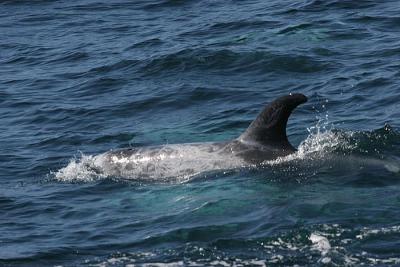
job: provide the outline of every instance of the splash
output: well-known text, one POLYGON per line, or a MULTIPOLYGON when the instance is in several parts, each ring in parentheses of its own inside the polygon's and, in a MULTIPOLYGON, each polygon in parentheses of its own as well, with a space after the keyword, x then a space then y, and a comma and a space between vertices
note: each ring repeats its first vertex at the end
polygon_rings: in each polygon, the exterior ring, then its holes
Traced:
POLYGON ((301 142, 297 149, 297 152, 284 157, 281 157, 274 160, 264 162, 263 165, 279 165, 283 163, 294 161, 301 161, 307 159, 321 159, 333 152, 340 149, 345 150, 350 150, 352 147, 352 145, 347 137, 353 133, 350 132, 346 134, 338 131, 334 131, 333 126, 329 121, 329 117, 327 113, 324 117, 317 117, 318 120, 315 126, 307 128, 308 136, 305 140, 301 142))
POLYGON ((321 235, 315 234, 317 233, 312 233, 309 238, 309 239, 313 244, 313 249, 320 251, 322 257, 321 260, 322 263, 326 264, 331 262, 331 258, 326 256, 329 252, 331 250, 331 246, 327 238, 321 235))
POLYGON ((90 182, 108 177, 104 172, 98 170, 101 165, 103 160, 102 155, 97 156, 85 155, 81 152, 80 157, 75 157, 71 159, 67 166, 56 171, 51 173, 56 180, 64 182, 79 181, 90 182))
POLYGON ((284 179, 289 178, 299 183, 317 175, 321 172, 327 171, 338 170, 347 172, 354 171, 361 171, 367 169, 376 169, 389 172, 396 175, 400 173, 400 160, 394 147, 398 146, 399 134, 387 125, 382 128, 371 131, 347 131, 335 129, 333 124, 329 122, 329 117, 327 113, 322 117, 317 117, 318 121, 314 126, 307 128, 308 132, 307 138, 299 144, 296 152, 287 156, 268 161, 264 161, 260 166, 267 169, 272 169, 272 172, 279 177, 284 179))
POLYGON ((331 248, 331 246, 327 238, 321 235, 315 234, 317 233, 312 233, 309 238, 310 241, 314 244, 314 248, 319 251, 320 251, 323 256, 327 254, 331 248))

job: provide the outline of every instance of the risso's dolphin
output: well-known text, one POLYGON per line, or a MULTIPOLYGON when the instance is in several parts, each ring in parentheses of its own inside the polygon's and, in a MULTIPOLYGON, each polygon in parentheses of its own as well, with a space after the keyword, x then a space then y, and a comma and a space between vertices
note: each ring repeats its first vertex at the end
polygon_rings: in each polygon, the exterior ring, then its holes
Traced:
POLYGON ((123 149, 110 151, 95 157, 90 167, 107 176, 117 176, 129 178, 151 178, 155 179, 171 177, 188 177, 205 171, 229 169, 257 164, 267 160, 271 160, 294 153, 296 149, 289 143, 286 133, 286 125, 291 112, 300 104, 305 103, 308 99, 302 94, 290 94, 277 99, 265 107, 244 133, 237 138, 229 141, 221 142, 170 144, 166 145, 123 149))

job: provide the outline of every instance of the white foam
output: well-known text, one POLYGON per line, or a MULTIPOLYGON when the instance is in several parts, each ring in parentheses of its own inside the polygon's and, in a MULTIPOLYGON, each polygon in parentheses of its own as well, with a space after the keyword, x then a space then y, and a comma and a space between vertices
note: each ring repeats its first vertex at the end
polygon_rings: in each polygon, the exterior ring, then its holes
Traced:
POLYGON ((330 131, 326 132, 314 134, 310 134, 299 146, 297 152, 284 157, 281 157, 274 160, 269 161, 265 161, 264 164, 269 165, 276 165, 295 160, 303 160, 309 157, 323 156, 323 154, 330 152, 336 148, 341 144, 340 136, 337 135, 330 131))
POLYGON ((389 171, 393 173, 399 173, 400 171, 400 167, 398 163, 390 162, 386 162, 384 165, 385 168, 389 171))
POLYGON ((155 263, 157 262, 151 263, 144 263, 139 266, 147 267, 145 266, 152 267, 176 267, 185 266, 185 263, 182 261, 176 261, 178 262, 166 263, 155 263))
POLYGON ((322 256, 324 256, 328 253, 331 248, 331 246, 327 238, 321 235, 318 235, 314 233, 312 233, 309 238, 309 239, 313 244, 313 248, 320 251, 322 256))
POLYGON ((384 259, 375 258, 369 257, 371 258, 367 258, 371 263, 376 264, 400 264, 400 258, 394 257, 392 257, 384 259))
POLYGON ((70 160, 69 164, 65 167, 53 173, 55 178, 60 181, 85 181, 87 182, 106 177, 106 174, 100 171, 102 163, 104 159, 103 159, 102 155, 97 156, 85 155, 82 154, 79 159, 76 157, 70 160))
MULTIPOLYGON (((359 237, 356 237, 357 230, 350 228, 345 228, 336 224, 326 224, 318 226, 316 230, 309 235, 310 242, 305 242, 301 234, 292 236, 292 233, 266 240, 258 243, 263 249, 263 259, 255 258, 228 257, 222 256, 224 251, 214 248, 206 249, 212 251, 212 257, 203 257, 199 259, 191 259, 190 256, 184 259, 178 259, 173 262, 163 263, 151 258, 159 256, 153 253, 139 253, 125 254, 114 256, 94 266, 112 266, 116 265, 133 266, 223 266, 252 266, 287 265, 293 260, 292 256, 299 257, 303 257, 311 264, 317 265, 338 266, 369 265, 373 264, 384 265, 400 265, 400 258, 395 255, 391 255, 391 257, 379 258, 374 254, 359 250, 362 248, 352 242, 359 243, 359 237), (317 263, 314 257, 315 251, 320 254, 320 258, 317 263), (341 240, 341 236, 337 233, 346 233, 346 241, 341 240), (293 248, 296 248, 295 253, 293 253, 293 248)), ((396 234, 400 233, 400 226, 396 225, 379 228, 363 228, 361 231, 364 236, 372 235, 391 234, 396 234)), ((195 251, 205 251, 200 247, 194 246, 195 251)), ((168 250, 169 255, 173 250, 168 250)))
POLYGON ((373 235, 384 234, 396 234, 400 233, 400 225, 394 225, 396 226, 384 227, 376 229, 372 229, 366 228, 362 229, 360 234, 355 237, 358 239, 363 239, 373 235))
POLYGON ((321 158, 339 148, 346 149, 351 149, 351 146, 343 134, 336 132, 332 131, 331 126, 328 121, 326 115, 326 119, 320 119, 316 125, 311 127, 307 129, 309 133, 308 137, 303 141, 299 145, 296 152, 287 156, 278 158, 277 159, 263 162, 264 165, 280 165, 280 164, 292 161, 300 160, 321 158))

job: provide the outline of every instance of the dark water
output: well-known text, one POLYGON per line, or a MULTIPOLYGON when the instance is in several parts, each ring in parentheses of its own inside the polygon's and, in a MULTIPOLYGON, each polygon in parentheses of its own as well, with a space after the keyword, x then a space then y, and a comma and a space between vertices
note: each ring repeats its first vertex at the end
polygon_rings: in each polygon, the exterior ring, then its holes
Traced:
POLYGON ((307 266, 400 265, 400 105, 400 5, 398 1, 281 1, 22 1, 2 0, 0 7, 0 266, 178 266, 307 266), (289 92, 301 92, 309 96, 309 102, 299 108, 291 118, 289 127, 290 139, 301 150, 293 159, 253 168, 203 174, 184 182, 178 180, 149 182, 139 177, 133 180, 114 177, 105 178, 88 175, 79 163, 92 156, 116 148, 172 143, 226 140, 240 135, 266 102, 289 92), (61 173, 67 165, 71 172, 61 173))

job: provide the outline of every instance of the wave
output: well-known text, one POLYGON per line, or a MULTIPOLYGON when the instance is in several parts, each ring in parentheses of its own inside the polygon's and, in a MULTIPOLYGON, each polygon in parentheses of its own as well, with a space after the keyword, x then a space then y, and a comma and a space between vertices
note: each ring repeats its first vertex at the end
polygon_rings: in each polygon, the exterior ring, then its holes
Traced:
MULTIPOLYGON (((285 231, 276 235, 271 235, 254 238, 250 240, 245 240, 235 237, 220 239, 214 238, 222 231, 228 231, 229 225, 200 228, 196 227, 165 232, 159 238, 149 238, 142 241, 147 244, 156 244, 161 240, 178 240, 185 244, 184 246, 177 246, 173 244, 167 248, 138 250, 122 253, 114 253, 102 258, 90 258, 85 260, 86 264, 91 265, 112 266, 116 265, 155 266, 275 266, 311 265, 345 266, 364 265, 368 266, 375 265, 399 265, 400 257, 396 254, 386 257, 380 257, 369 248, 358 247, 357 244, 364 244, 371 237, 377 238, 372 242, 379 247, 380 241, 390 239, 396 241, 400 233, 399 225, 388 226, 379 228, 372 227, 356 228, 351 228, 338 224, 318 224, 308 228, 301 227, 293 230, 285 231), (197 240, 204 240, 207 236, 214 240, 207 244, 194 241, 197 240), (216 235, 208 235, 210 230, 216 235), (176 257, 184 253, 185 257, 176 257), (244 254, 243 250, 249 253, 244 254)), ((395 247, 395 241, 390 247, 395 247)))
MULTIPOLYGON (((218 72, 229 73, 300 73, 318 73, 330 71, 337 67, 337 63, 330 61, 323 61, 313 56, 302 53, 292 52, 284 53, 265 50, 261 49, 255 50, 213 49, 187 48, 174 51, 164 49, 156 53, 151 53, 151 55, 142 55, 135 58, 130 58, 116 59, 111 62, 88 67, 84 63, 79 70, 68 68, 66 72, 56 74, 55 77, 63 79, 79 79, 84 78, 89 81, 95 79, 94 84, 91 84, 85 81, 80 85, 89 88, 96 88, 99 78, 95 78, 98 76, 103 78, 121 80, 122 83, 126 82, 121 73, 135 74, 140 78, 156 77, 174 74, 180 75, 184 72, 200 72, 204 71, 214 73, 218 72)), ((7 59, 7 63, 32 64, 40 60, 49 64, 67 64, 72 66, 78 62, 83 63, 92 59, 92 55, 84 52, 67 52, 60 55, 53 55, 49 58, 39 57, 33 57, 29 55, 18 55, 7 59)), ((156 39, 152 39, 146 41, 140 42, 125 48, 126 50, 137 49, 143 49, 143 47, 162 45, 163 41, 156 39)), ((318 38, 324 38, 318 33, 313 33, 318 38)), ((67 88, 67 90, 72 90, 75 88, 67 88)), ((333 53, 328 50, 325 53, 333 53)))
POLYGON ((292 54, 276 54, 264 51, 248 51, 216 50, 218 51, 199 49, 186 49, 181 51, 162 56, 148 60, 144 63, 140 71, 146 76, 148 75, 152 76, 163 72, 178 71, 205 70, 220 69, 226 71, 236 71, 241 73, 251 71, 276 71, 300 73, 310 73, 328 70, 332 67, 330 63, 323 63, 308 56, 292 54))
POLYGON ((308 1, 300 2, 295 6, 283 12, 284 13, 311 12, 322 12, 328 10, 338 10, 342 9, 345 10, 360 9, 364 9, 372 7, 378 4, 377 2, 369 0, 355 1, 331 0, 325 1, 317 0, 308 1))

